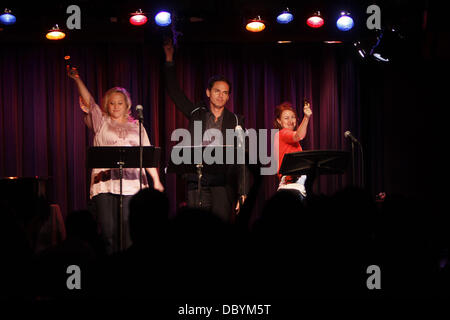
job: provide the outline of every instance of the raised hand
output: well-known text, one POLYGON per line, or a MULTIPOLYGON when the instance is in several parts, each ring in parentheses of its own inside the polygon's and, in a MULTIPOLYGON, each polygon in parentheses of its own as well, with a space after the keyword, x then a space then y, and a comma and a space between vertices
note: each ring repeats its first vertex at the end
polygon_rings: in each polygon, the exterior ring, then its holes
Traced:
POLYGON ((305 116, 309 118, 312 114, 312 111, 310 107, 310 103, 309 102, 305 100, 304 105, 303 111, 304 115, 305 116))
POLYGON ((171 38, 167 38, 164 40, 163 47, 165 53, 166 59, 167 62, 171 62, 173 61, 174 49, 173 42, 171 38))
POLYGON ((77 68, 73 67, 69 68, 68 67, 67 72, 68 76, 73 79, 77 79, 80 78, 78 73, 77 68))

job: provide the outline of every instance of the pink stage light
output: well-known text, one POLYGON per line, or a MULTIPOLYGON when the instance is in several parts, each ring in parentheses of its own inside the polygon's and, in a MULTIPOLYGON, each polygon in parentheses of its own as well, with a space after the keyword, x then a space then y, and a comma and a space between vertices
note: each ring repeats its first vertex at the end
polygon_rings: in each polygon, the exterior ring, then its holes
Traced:
POLYGON ((312 28, 318 28, 322 27, 324 23, 324 19, 321 17, 320 12, 318 12, 316 13, 307 19, 307 25, 312 28))
POLYGON ((135 13, 133 13, 129 20, 132 25, 138 26, 142 25, 146 23, 148 19, 147 18, 142 12, 142 10, 140 10, 135 13))

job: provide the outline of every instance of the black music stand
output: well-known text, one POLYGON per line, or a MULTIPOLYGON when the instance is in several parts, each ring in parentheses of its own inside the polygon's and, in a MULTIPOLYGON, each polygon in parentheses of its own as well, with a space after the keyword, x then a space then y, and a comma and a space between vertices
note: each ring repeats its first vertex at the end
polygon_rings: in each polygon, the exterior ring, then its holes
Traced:
POLYGON ((317 176, 327 174, 343 174, 348 166, 349 160, 349 152, 336 150, 313 150, 309 151, 303 151, 285 154, 280 168, 279 173, 283 175, 307 175, 305 186, 307 196, 311 194, 313 182, 317 176))
POLYGON ((237 158, 238 154, 236 151, 236 147, 232 145, 210 145, 188 146, 180 146, 178 145, 173 147, 173 149, 181 149, 180 154, 184 155, 185 151, 189 153, 189 161, 175 164, 170 156, 170 158, 167 169, 167 173, 186 174, 197 174, 197 180, 198 206, 202 208, 201 191, 202 193, 201 179, 204 173, 216 174, 219 173, 224 172, 227 158, 227 152, 231 152, 233 148, 233 163, 237 163, 237 158), (212 164, 205 163, 203 157, 206 148, 213 148, 214 151, 210 150, 213 157, 215 151, 222 148, 222 163, 210 163, 212 164), (201 148, 201 158, 199 162, 194 156, 196 152, 200 153, 201 148))
POLYGON ((105 146, 101 147, 92 147, 88 149, 87 158, 87 168, 119 168, 120 189, 119 220, 119 247, 121 251, 123 248, 123 197, 122 191, 123 169, 126 168, 140 168, 140 164, 144 168, 156 167, 158 166, 161 153, 161 149, 158 147, 150 146, 142 147, 142 164, 141 161, 141 156, 140 147, 112 146, 105 146))

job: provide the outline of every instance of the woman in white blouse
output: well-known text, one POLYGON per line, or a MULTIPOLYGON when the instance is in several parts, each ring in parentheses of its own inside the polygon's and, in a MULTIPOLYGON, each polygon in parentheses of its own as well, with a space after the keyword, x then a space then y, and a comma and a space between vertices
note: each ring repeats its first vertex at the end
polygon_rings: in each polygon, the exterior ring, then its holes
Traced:
MULTIPOLYGON (((85 122, 94 132, 94 146, 139 146, 139 122, 130 115, 131 103, 130 96, 126 89, 119 87, 110 88, 105 94, 100 108, 81 79, 77 70, 73 68, 68 72, 68 76, 74 80, 78 89, 83 108, 87 115, 85 122)), ((119 169, 101 168, 92 169, 90 191, 90 197, 93 201, 95 208, 95 213, 100 227, 100 231, 105 241, 107 253, 111 254, 118 251, 119 221, 119 204, 120 186, 119 169)), ((124 249, 130 246, 128 223, 128 202, 134 194, 138 192, 140 188, 139 168, 125 168, 123 172, 122 186, 123 202, 123 230, 125 234, 124 241, 124 249)), ((157 168, 146 168, 153 181, 153 187, 163 193, 164 188, 160 180, 157 168)), ((150 141, 143 126, 141 132, 143 146, 150 146, 150 141)), ((142 187, 149 187, 144 169, 142 173, 142 187)))

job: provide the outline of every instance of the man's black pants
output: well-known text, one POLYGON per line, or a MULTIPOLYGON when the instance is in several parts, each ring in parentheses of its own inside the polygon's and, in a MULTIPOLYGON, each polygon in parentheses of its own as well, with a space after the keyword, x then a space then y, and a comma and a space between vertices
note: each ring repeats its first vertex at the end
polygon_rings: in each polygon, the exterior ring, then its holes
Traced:
POLYGON ((218 216, 221 220, 228 223, 231 219, 232 213, 232 206, 227 190, 225 186, 216 186, 212 187, 202 187, 201 192, 201 206, 199 202, 198 189, 188 190, 188 207, 199 207, 211 211, 214 215, 218 216))

